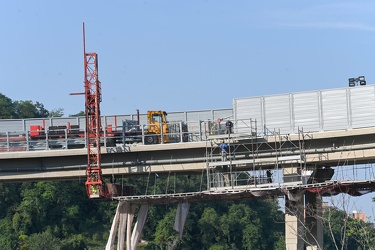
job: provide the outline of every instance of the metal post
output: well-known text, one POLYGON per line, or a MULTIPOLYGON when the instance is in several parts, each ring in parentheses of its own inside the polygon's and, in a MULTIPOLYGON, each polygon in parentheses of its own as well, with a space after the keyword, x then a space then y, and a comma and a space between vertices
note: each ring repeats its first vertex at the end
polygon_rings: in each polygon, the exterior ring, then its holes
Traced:
POLYGON ((6 134, 7 142, 7 151, 10 152, 10 144, 9 137, 9 133, 7 130, 6 134))
POLYGON ((230 171, 230 177, 232 189, 234 188, 234 180, 233 176, 234 172, 233 174, 232 161, 231 153, 230 138, 230 132, 231 132, 229 129, 228 134, 228 151, 230 171))
POLYGON ((179 122, 180 132, 180 142, 183 142, 183 136, 184 134, 182 128, 183 128, 182 125, 182 121, 179 122))
POLYGON ((164 142, 164 138, 163 127, 164 125, 161 121, 160 124, 160 131, 161 129, 160 134, 160 140, 161 142, 159 143, 163 144, 164 142))
MULTIPOLYGON (((206 161, 206 165, 207 175, 207 191, 211 190, 210 189, 210 173, 208 161, 206 161)), ((207 152, 206 153, 207 155, 207 152)))
POLYGON ((68 149, 68 130, 66 129, 64 129, 65 135, 65 149, 68 149))
POLYGON ((144 129, 144 125, 141 126, 141 130, 142 134, 141 132, 142 139, 142 143, 145 144, 145 135, 144 131, 145 133, 144 129))
MULTIPOLYGON (((102 128, 104 137, 103 139, 104 141, 104 147, 107 147, 107 142, 106 144, 107 140, 107 121, 106 116, 103 117, 104 123, 104 128, 102 128)), ((117 129, 116 126, 115 129, 117 129)))
POLYGON ((122 124, 122 137, 123 145, 127 144, 126 143, 126 136, 124 122, 122 124))
POLYGON ((27 142, 26 150, 29 151, 30 150, 29 143, 29 131, 24 130, 27 132, 25 133, 26 139, 26 144, 27 142))
POLYGON ((46 129, 45 128, 45 132, 46 138, 45 136, 46 148, 44 149, 48 150, 49 146, 48 147, 49 142, 48 137, 48 132, 50 132, 46 129))
POLYGON ((24 118, 22 121, 23 127, 23 131, 24 131, 28 130, 26 128, 26 121, 24 118))
POLYGON ((202 141, 202 121, 198 121, 199 123, 199 127, 198 125, 199 129, 199 140, 202 141))

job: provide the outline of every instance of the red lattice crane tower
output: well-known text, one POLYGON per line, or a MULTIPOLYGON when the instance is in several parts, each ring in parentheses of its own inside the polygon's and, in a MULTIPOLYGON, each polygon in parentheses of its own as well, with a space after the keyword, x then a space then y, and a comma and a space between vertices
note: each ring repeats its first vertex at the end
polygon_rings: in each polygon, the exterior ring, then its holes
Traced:
POLYGON ((101 163, 100 135, 102 130, 100 113, 101 91, 101 84, 98 78, 98 55, 95 53, 87 53, 85 43, 85 28, 83 22, 83 35, 84 57, 84 73, 85 105, 86 127, 86 132, 87 159, 88 163, 86 173, 87 179, 85 183, 87 192, 89 198, 107 198, 107 191, 106 186, 102 178, 101 163))

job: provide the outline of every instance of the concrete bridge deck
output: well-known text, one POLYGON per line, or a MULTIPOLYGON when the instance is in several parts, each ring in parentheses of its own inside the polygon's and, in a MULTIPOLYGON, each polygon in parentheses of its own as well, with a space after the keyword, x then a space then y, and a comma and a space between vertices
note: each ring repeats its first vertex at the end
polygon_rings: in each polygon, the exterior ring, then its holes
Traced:
MULTIPOLYGON (((305 133, 303 140, 303 149, 300 148, 301 141, 301 134, 280 135, 274 135, 263 137, 255 137, 232 134, 230 138, 225 140, 233 150, 229 158, 231 164, 236 165, 237 169, 242 170, 253 169, 254 164, 263 169, 272 168, 276 163, 285 166, 299 165, 302 160, 294 160, 303 155, 305 164, 315 164, 321 166, 341 166, 375 162, 375 127, 358 129, 310 133, 305 133), (256 145, 256 151, 250 150, 256 145)), ((175 172, 179 173, 200 172, 207 167, 207 162, 213 168, 215 164, 222 165, 217 145, 222 138, 213 136, 208 141, 147 145, 136 144, 102 149, 102 167, 104 176, 113 175, 143 175, 151 173, 175 172)), ((63 150, 28 151, 24 152, 0 152, 0 182, 27 181, 57 179, 73 179, 84 178, 87 161, 86 149, 67 149, 63 150)))

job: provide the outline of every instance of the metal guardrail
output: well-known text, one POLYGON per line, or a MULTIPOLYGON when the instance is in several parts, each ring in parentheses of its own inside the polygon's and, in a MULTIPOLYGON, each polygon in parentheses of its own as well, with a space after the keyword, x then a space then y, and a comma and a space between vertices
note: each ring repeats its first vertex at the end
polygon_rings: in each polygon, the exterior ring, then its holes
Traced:
MULTIPOLYGON (((68 123, 77 125, 81 128, 85 128, 85 119, 84 115, 79 117, 63 117, 41 118, 13 119, 0 119, 0 133, 4 133, 8 131, 25 131, 30 130, 30 126, 41 126, 47 128, 51 126, 66 126, 68 123)), ((207 120, 215 121, 220 118, 233 117, 233 111, 230 107, 230 109, 220 109, 204 110, 192 111, 172 112, 168 112, 168 121, 172 121, 193 122, 202 120, 203 121, 209 121, 207 120)), ((132 120, 137 122, 138 118, 138 114, 132 114, 128 115, 109 115, 101 117, 101 123, 105 128, 109 125, 114 127, 121 126, 122 121, 127 120, 132 120)), ((139 114, 140 124, 146 124, 148 119, 146 114, 139 114)))
MULTIPOLYGON (((138 143, 146 144, 150 144, 150 137, 153 137, 152 144, 177 143, 204 141, 208 140, 208 137, 214 135, 222 135, 226 133, 225 122, 207 120, 203 121, 195 121, 185 122, 181 121, 168 123, 169 133, 147 134, 147 129, 152 125, 141 125, 133 126, 130 130, 126 130, 121 126, 110 126, 103 130, 101 140, 101 144, 105 147, 114 147, 120 144, 122 145, 138 143)), ((84 135, 84 129, 80 130, 79 125, 75 125, 68 128, 63 126, 55 126, 53 130, 40 130, 39 128, 35 130, 28 130, 0 132, 0 152, 33 151, 63 149, 86 148, 87 140, 84 135)), ((234 135, 236 132, 236 124, 249 124, 245 131, 242 125, 241 131, 245 132, 250 136, 253 132, 249 121, 239 120, 234 122, 234 135)))

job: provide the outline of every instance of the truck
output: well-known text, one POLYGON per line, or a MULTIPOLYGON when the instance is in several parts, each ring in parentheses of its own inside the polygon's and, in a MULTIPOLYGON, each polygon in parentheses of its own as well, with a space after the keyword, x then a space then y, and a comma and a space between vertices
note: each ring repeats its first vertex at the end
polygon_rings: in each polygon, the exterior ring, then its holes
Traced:
POLYGON ((167 113, 164 111, 147 111, 147 126, 141 126, 139 116, 138 114, 138 120, 135 124, 135 120, 124 120, 122 128, 123 133, 123 137, 122 141, 125 143, 144 142, 144 144, 149 144, 168 143, 173 142, 188 141, 188 134, 187 123, 180 121, 168 122, 167 117, 167 113))

